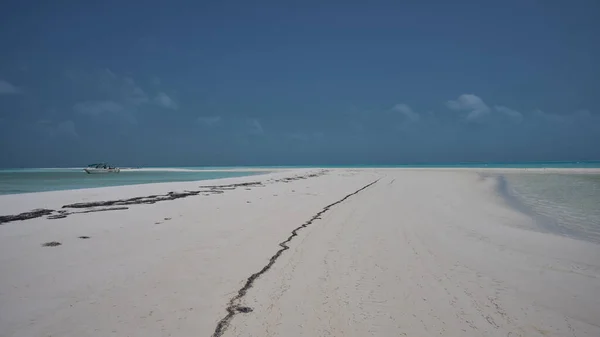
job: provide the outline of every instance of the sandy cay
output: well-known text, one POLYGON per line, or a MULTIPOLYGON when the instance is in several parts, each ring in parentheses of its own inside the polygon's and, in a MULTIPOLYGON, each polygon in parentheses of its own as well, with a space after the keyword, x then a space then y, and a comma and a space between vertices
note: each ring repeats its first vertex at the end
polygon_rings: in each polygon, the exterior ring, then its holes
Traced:
POLYGON ((315 170, 287 170, 255 176, 197 182, 157 184, 0 196, 0 215, 12 215, 42 207, 57 211, 67 204, 163 195, 171 191, 201 191, 194 195, 146 204, 127 204, 128 209, 70 214, 74 211, 97 210, 115 205, 67 209, 67 216, 49 220, 46 216, 0 224, 0 337, 162 336, 380 336, 600 336, 600 245, 525 229, 519 225, 532 222, 528 216, 510 208, 495 191, 495 178, 478 174, 481 170, 335 169, 325 171, 315 170), (236 184, 255 181, 262 184, 210 188, 205 186, 236 184), (43 243, 55 241, 62 245, 43 248, 43 243))

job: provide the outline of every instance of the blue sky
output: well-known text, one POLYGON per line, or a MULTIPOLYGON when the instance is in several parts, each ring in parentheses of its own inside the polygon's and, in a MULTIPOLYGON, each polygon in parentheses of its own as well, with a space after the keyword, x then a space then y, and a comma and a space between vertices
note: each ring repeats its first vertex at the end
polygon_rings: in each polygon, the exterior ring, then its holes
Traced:
POLYGON ((108 161, 117 165, 199 166, 204 165, 383 164, 478 161, 600 160, 600 43, 600 1, 507 1, 447 1, 293 2, 105 1, 90 5, 80 1, 48 2, 4 2, 0 14, 0 167, 79 166, 98 161, 108 161))

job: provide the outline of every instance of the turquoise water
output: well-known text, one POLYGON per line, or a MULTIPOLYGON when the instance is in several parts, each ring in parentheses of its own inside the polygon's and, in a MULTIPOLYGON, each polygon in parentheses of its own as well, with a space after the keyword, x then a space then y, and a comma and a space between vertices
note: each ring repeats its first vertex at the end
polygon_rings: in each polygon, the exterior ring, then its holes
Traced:
POLYGON ((593 242, 600 243, 600 174, 565 174, 515 173, 502 175, 506 182, 505 190, 512 206, 532 215, 534 228, 539 230, 593 242))
MULTIPOLYGON (((46 191, 77 189, 163 182, 191 181, 252 175, 257 173, 253 172, 206 172, 206 170, 222 169, 261 168, 272 169, 283 168, 369 168, 373 167, 392 168, 431 168, 442 167, 457 168, 462 167, 515 168, 600 168, 600 161, 592 162, 559 162, 509 163, 451 163, 396 165, 374 165, 284 166, 238 167, 184 167, 185 171, 176 172, 168 170, 171 168, 152 168, 158 171, 123 171, 119 174, 91 175, 85 174, 81 168, 74 168, 18 169, 10 169, 0 170, 0 194, 11 194, 46 191)), ((518 181, 511 181, 515 186, 519 186, 518 181)))
MULTIPOLYGON (((394 165, 357 165, 353 164, 343 165, 315 165, 269 166, 249 166, 244 168, 296 168, 446 168, 444 167, 453 168, 532 168, 600 168, 600 161, 587 161, 583 162, 563 161, 555 161, 551 162, 510 162, 506 163, 482 162, 443 163, 422 163, 394 165)), ((191 169, 233 169, 241 167, 227 167, 188 167, 191 169)))
POLYGON ((193 170, 180 172, 168 171, 122 171, 117 174, 98 174, 94 175, 86 174, 81 168, 75 169, 42 169, 0 170, 0 194, 14 194, 34 192, 78 189, 151 183, 166 182, 179 182, 245 176, 257 174, 256 172, 204 172, 200 170, 193 170))

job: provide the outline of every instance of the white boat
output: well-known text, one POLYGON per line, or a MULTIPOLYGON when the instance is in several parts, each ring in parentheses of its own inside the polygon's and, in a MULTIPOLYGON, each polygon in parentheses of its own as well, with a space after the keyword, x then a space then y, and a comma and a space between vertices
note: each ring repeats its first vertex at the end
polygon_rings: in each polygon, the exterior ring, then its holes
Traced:
POLYGON ((121 169, 114 167, 109 166, 105 163, 100 163, 96 164, 91 164, 87 166, 89 167, 84 168, 84 171, 89 174, 93 174, 114 173, 119 173, 121 169))

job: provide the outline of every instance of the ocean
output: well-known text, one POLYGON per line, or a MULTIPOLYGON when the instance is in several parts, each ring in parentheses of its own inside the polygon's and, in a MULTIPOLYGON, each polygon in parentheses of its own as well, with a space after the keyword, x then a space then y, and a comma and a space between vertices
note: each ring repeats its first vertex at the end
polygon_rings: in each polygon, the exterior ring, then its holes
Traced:
POLYGON ((547 232, 596 243, 600 243, 600 174, 530 173, 511 173, 500 176, 500 191, 511 206, 531 216, 532 220, 532 229, 547 232))
POLYGON ((440 168, 444 167, 455 168, 588 168, 600 168, 600 162, 542 162, 526 163, 522 162, 510 163, 448 163, 426 164, 388 165, 346 165, 324 166, 272 166, 250 167, 184 167, 162 168, 154 167, 149 170, 123 170, 118 174, 89 175, 84 173, 81 168, 45 168, 23 169, 0 169, 0 195, 48 191, 77 189, 150 183, 191 181, 244 176, 256 174, 258 172, 251 172, 253 168, 262 170, 288 168, 372 168, 376 167, 389 168, 440 168), (206 170, 219 170, 221 169, 229 171, 214 172, 206 170), (243 169, 243 171, 234 171, 243 169))
POLYGON ((20 169, 0 170, 0 194, 15 194, 35 192, 78 189, 153 183, 166 182, 180 182, 246 176, 258 174, 258 172, 245 171, 241 172, 215 172, 200 168, 173 169, 165 168, 154 168, 150 171, 138 170, 123 170, 117 174, 87 174, 80 168, 68 168, 56 169, 20 169))

